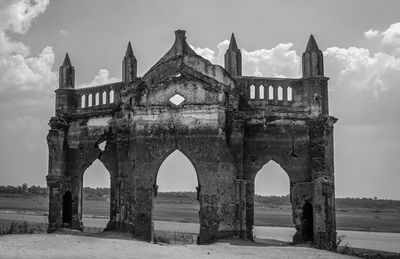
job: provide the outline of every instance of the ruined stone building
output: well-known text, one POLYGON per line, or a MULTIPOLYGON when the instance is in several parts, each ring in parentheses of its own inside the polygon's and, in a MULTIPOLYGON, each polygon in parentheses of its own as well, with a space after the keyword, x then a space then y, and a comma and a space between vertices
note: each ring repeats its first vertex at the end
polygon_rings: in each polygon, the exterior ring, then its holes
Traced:
POLYGON ((185 31, 179 30, 175 33, 175 41, 169 51, 141 77, 137 77, 137 61, 129 44, 122 62, 122 82, 76 89, 74 83, 74 69, 67 54, 59 72, 59 87, 56 91, 55 116, 50 119, 50 129, 47 138, 49 150, 49 167, 47 181, 50 193, 49 216, 49 232, 65 227, 82 230, 82 181, 85 170, 98 158, 111 175, 110 220, 106 229, 117 231, 127 231, 138 237, 149 241, 154 238, 153 203, 157 190, 156 180, 159 167, 166 157, 178 149, 191 161, 197 173, 200 229, 199 243, 203 244, 219 238, 235 236, 252 239, 252 228, 254 224, 254 181, 257 173, 270 159, 279 164, 289 177, 293 220, 296 230, 293 240, 297 243, 312 241, 319 248, 336 249, 336 241, 333 146, 333 125, 336 119, 328 114, 328 78, 324 76, 323 56, 312 35, 302 56, 302 78, 278 78, 242 76, 242 58, 233 33, 225 56, 225 68, 214 64, 195 53, 186 42, 185 31), (98 147, 103 143, 105 149, 98 147))

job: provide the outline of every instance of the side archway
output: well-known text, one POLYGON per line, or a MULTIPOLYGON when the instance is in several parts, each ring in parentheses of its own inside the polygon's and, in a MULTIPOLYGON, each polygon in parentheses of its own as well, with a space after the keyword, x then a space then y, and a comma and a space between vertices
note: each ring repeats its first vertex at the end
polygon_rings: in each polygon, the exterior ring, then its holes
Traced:
POLYGON ((110 208, 113 201, 111 198, 112 187, 111 182, 112 175, 111 174, 100 160, 96 159, 93 163, 82 172, 80 179, 81 179, 79 188, 80 198, 79 210, 80 212, 80 219, 82 223, 82 230, 89 232, 101 232, 106 229, 113 216, 110 208))
POLYGON ((253 180, 254 184, 254 205, 253 209, 254 213, 253 224, 253 236, 258 239, 273 239, 274 237, 269 235, 271 232, 269 228, 276 225, 290 227, 294 227, 292 219, 292 209, 290 197, 290 181, 289 176, 285 170, 277 163, 272 159, 260 168, 255 175, 253 180))

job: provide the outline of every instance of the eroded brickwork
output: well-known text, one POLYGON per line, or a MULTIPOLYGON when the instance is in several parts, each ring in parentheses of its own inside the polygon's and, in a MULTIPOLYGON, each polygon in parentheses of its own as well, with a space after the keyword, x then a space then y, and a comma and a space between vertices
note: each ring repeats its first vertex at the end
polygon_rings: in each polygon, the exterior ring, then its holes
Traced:
POLYGON ((156 178, 160 165, 177 148, 189 158, 197 172, 200 228, 199 244, 207 243, 219 238, 235 236, 252 239, 254 220, 254 182, 257 173, 265 164, 272 160, 279 164, 289 175, 293 220, 297 232, 293 239, 296 244, 312 240, 316 246, 327 249, 336 249, 336 233, 334 205, 333 129, 336 119, 328 115, 327 79, 323 74, 322 54, 312 36, 303 57, 303 77, 298 79, 247 77, 241 75, 241 54, 233 34, 225 58, 225 69, 197 55, 187 44, 184 31, 175 31, 176 39, 170 50, 142 77, 137 77, 136 59, 129 43, 123 62, 123 82, 81 89, 74 88, 74 68, 67 56, 60 70, 60 86, 56 93, 56 115, 50 119, 50 130, 47 138, 49 149, 49 169, 47 180, 50 191, 49 218, 49 232, 64 227, 82 230, 82 181, 85 170, 98 158, 110 173, 111 184, 110 219, 106 230, 129 231, 138 237, 149 241, 153 239, 153 202, 157 192, 156 178), (173 102, 171 98, 177 95, 182 99, 180 103, 173 102), (105 142, 105 149, 99 148, 105 142))

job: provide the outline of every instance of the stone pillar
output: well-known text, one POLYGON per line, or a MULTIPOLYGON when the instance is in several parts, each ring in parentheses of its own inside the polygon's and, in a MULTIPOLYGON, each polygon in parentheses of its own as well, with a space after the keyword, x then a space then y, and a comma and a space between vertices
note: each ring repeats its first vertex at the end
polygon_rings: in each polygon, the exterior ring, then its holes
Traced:
POLYGON ((248 239, 250 240, 254 240, 253 234, 254 218, 254 199, 255 191, 254 184, 254 180, 249 180, 247 181, 246 190, 246 234, 248 239))
POLYGON ((47 175, 46 178, 49 191, 49 204, 48 227, 48 232, 52 232, 58 230, 63 227, 62 226, 62 189, 63 181, 62 176, 58 175, 47 175))
POLYGON ((310 128, 309 134, 310 140, 311 171, 313 184, 313 196, 314 242, 317 247, 322 249, 335 250, 336 248, 336 231, 335 208, 334 179, 333 154, 333 125, 337 119, 329 116, 322 116, 309 120, 310 128))
POLYGON ((229 148, 233 156, 234 161, 236 165, 237 173, 237 178, 243 178, 243 149, 244 123, 244 119, 239 116, 232 117, 232 113, 230 111, 226 116, 227 125, 226 128, 229 148))
POLYGON ((83 175, 81 172, 82 177, 76 177, 72 178, 70 177, 66 177, 64 183, 64 190, 65 192, 68 188, 71 192, 72 194, 72 217, 71 228, 74 229, 79 230, 83 230, 83 223, 82 219, 83 213, 82 209, 83 189, 83 185, 82 180, 83 175))
POLYGON ((110 180, 110 218, 105 230, 107 231, 116 230, 116 224, 115 226, 116 221, 117 207, 117 185, 118 181, 116 176, 111 175, 110 180))
POLYGON ((214 194, 208 195, 214 192, 208 188, 202 188, 201 193, 199 217, 200 223, 200 233, 198 239, 198 244, 205 244, 209 243, 218 238, 220 234, 219 231, 219 227, 221 219, 219 217, 221 213, 219 212, 220 208, 220 200, 218 196, 214 194))
POLYGON ((237 233, 237 235, 241 238, 246 239, 246 181, 242 179, 235 179, 235 189, 236 211, 236 216, 235 229, 237 233))
POLYGON ((49 124, 51 128, 47 136, 47 140, 49 152, 48 169, 48 174, 46 178, 49 191, 49 214, 48 219, 49 223, 48 228, 48 232, 56 231, 62 227, 62 205, 63 179, 65 168, 65 146, 66 130, 68 129, 68 125, 62 118, 56 117, 51 117, 49 124))
POLYGON ((134 205, 134 227, 133 231, 135 236, 140 239, 148 241, 153 241, 154 237, 153 212, 153 185, 149 186, 142 186, 137 188, 135 196, 136 196, 136 201, 134 205))
POLYGON ((303 208, 306 201, 310 202, 312 205, 313 189, 313 184, 310 182, 295 182, 291 184, 290 195, 290 199, 292 206, 292 216, 296 231, 295 235, 293 237, 293 243, 297 244, 306 242, 303 238, 303 208))

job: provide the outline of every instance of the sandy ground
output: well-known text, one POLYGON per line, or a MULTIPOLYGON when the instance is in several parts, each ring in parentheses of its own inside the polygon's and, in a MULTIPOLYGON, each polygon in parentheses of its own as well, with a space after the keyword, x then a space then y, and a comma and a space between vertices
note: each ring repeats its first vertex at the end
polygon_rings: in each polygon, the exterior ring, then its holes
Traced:
POLYGON ((181 245, 153 244, 145 242, 128 239, 118 239, 107 237, 96 237, 61 234, 34 234, 32 235, 6 235, 0 237, 0 257, 3 258, 158 258, 247 258, 353 258, 351 257, 342 255, 326 251, 314 249, 306 247, 288 247, 258 246, 248 242, 240 241, 221 242, 215 244, 202 246, 192 245, 181 245))

